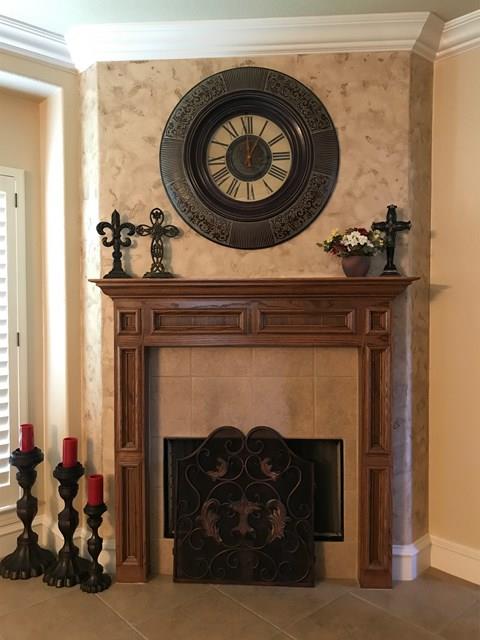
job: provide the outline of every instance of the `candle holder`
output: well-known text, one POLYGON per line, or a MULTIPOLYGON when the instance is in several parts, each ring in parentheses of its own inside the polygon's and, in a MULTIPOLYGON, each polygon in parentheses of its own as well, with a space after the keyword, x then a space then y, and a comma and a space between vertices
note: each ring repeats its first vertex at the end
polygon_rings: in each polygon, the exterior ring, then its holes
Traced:
POLYGON ((73 467, 65 467, 60 462, 53 472, 53 476, 60 482, 59 493, 65 503, 65 507, 58 515, 58 526, 65 542, 58 554, 58 561, 46 571, 43 579, 49 586, 64 587, 72 587, 81 582, 88 574, 88 561, 79 557, 79 551, 73 542, 74 533, 79 523, 79 514, 73 506, 73 501, 78 491, 78 481, 84 473, 84 467, 79 462, 73 467))
POLYGON ((37 476, 35 467, 44 460, 44 454, 38 447, 34 447, 30 452, 23 452, 17 449, 12 452, 9 459, 10 464, 18 469, 16 476, 17 481, 23 491, 23 496, 16 502, 16 512, 18 517, 24 525, 24 529, 17 539, 17 547, 15 551, 4 558, 0 563, 0 576, 14 580, 20 579, 24 580, 38 576, 45 572, 48 566, 55 562, 55 555, 38 545, 38 536, 32 529, 32 522, 37 512, 38 500, 30 493, 37 476))
POLYGON ((108 589, 111 585, 111 576, 103 572, 103 566, 98 562, 98 558, 102 549, 103 540, 98 534, 98 530, 101 525, 103 520, 102 516, 107 509, 106 505, 103 503, 99 505, 91 505, 87 504, 84 509, 84 513, 88 516, 87 521, 88 525, 93 532, 87 543, 89 553, 92 558, 92 561, 89 566, 88 574, 88 578, 81 582, 81 590, 90 593, 97 593, 108 589))

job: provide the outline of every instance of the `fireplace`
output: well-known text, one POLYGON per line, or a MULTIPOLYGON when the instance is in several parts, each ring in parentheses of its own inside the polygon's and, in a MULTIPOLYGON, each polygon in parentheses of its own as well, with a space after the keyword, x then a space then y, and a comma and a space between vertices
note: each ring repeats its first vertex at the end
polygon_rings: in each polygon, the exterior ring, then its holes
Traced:
POLYGON ((355 482, 358 489, 358 577, 362 587, 391 587, 391 436, 390 413, 391 322, 391 303, 415 278, 349 278, 228 281, 194 281, 190 280, 150 281, 140 279, 95 281, 115 302, 115 417, 116 431, 115 458, 117 579, 122 582, 146 580, 149 569, 149 476, 146 366, 148 350, 153 347, 186 346, 315 346, 356 348, 358 355, 359 419, 358 423, 359 467, 355 482))
MULTIPOLYGON (((344 489, 343 466, 343 441, 339 439, 286 438, 285 442, 290 450, 299 457, 312 463, 314 476, 313 499, 313 536, 315 542, 342 542, 344 538, 344 489)), ((162 470, 163 474, 161 492, 161 504, 153 506, 153 510, 161 509, 161 532, 165 540, 174 540, 174 513, 176 470, 178 460, 190 456, 204 444, 205 438, 168 437, 163 440, 162 470)))

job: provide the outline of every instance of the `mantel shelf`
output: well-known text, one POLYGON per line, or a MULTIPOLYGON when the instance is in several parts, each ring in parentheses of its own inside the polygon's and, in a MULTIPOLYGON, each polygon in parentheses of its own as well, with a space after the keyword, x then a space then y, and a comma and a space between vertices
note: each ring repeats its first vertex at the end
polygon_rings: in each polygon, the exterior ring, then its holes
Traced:
POLYGON ((89 281, 100 287, 103 292, 111 298, 134 299, 149 299, 167 297, 266 297, 270 296, 291 298, 298 297, 337 297, 341 296, 360 297, 383 297, 391 299, 397 296, 419 277, 365 277, 357 278, 335 277, 321 277, 323 278, 229 279, 145 279, 141 278, 121 279, 93 279, 89 281))

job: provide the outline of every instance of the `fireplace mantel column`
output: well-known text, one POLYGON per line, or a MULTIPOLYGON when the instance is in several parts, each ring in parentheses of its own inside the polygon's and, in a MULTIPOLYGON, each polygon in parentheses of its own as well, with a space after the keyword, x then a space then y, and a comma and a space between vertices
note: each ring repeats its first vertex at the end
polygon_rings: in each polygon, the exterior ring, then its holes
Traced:
POLYGON ((392 506, 391 501, 392 467, 390 406, 391 402, 391 302, 417 278, 382 277, 378 278, 337 278, 246 280, 93 280, 114 302, 115 326, 115 461, 117 578, 119 582, 141 582, 147 579, 149 568, 148 482, 145 351, 149 347, 178 346, 316 346, 357 347, 360 356, 359 379, 359 582, 362 587, 389 588, 392 582, 392 506))

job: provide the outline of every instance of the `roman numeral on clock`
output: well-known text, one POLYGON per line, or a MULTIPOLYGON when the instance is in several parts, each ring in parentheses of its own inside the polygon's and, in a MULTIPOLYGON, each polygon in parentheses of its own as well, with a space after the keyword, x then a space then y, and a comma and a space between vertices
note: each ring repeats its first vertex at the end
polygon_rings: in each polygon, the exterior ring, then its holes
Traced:
POLYGON ((222 125, 222 127, 231 137, 233 139, 237 138, 239 135, 232 122, 229 120, 222 125))
POLYGON ((269 146, 273 146, 280 141, 285 138, 285 136, 282 132, 275 137, 268 141, 269 146))
POLYGON ((212 178, 217 185, 220 185, 227 180, 230 175, 228 168, 224 167, 213 174, 212 173, 212 178))
POLYGON ((224 166, 226 161, 225 156, 216 156, 218 157, 208 158, 208 165, 213 166, 224 166))
POLYGON ((226 192, 226 194, 234 198, 236 197, 239 189, 240 183, 238 179, 234 178, 232 178, 232 180, 226 192))
POLYGON ((245 134, 249 135, 253 134, 253 117, 251 116, 242 116, 241 119, 243 129, 245 134))
POLYGON ((270 186, 266 181, 266 180, 263 179, 263 183, 267 189, 270 193, 273 193, 273 189, 270 186))
POLYGON ((290 160, 291 155, 289 151, 285 151, 287 152, 273 152, 272 157, 273 161, 281 161, 290 160))
POLYGON ((271 165, 270 170, 269 169, 268 174, 277 179, 281 181, 284 181, 287 176, 287 171, 275 165, 271 165))
POLYGON ((247 196, 247 200, 255 200, 255 196, 253 184, 252 184, 249 182, 247 182, 246 185, 247 196))

